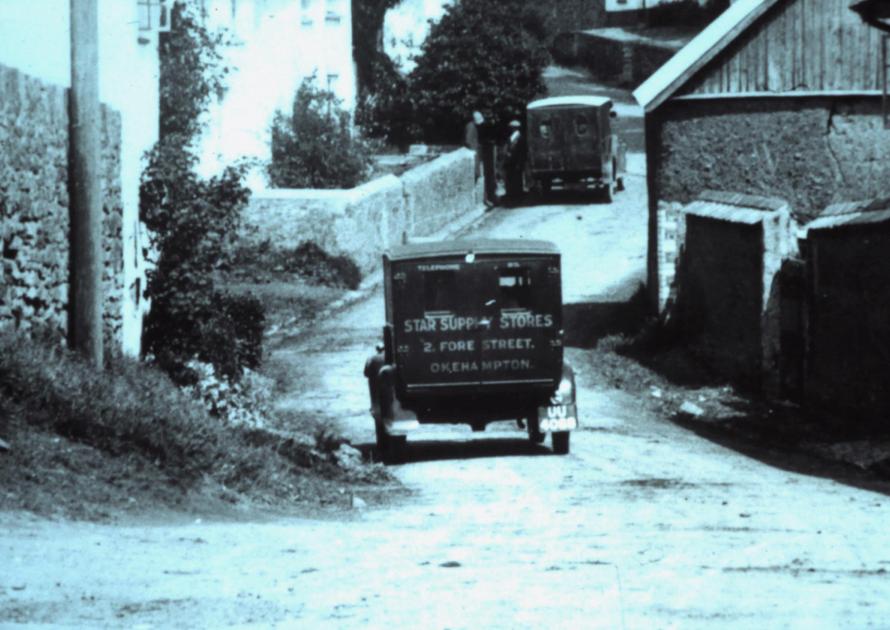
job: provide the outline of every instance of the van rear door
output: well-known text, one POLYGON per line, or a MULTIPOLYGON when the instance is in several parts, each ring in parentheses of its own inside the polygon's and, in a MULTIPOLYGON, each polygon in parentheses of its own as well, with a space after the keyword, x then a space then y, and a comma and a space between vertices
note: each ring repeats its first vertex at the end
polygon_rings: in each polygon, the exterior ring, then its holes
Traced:
POLYGON ((562 370, 561 287, 559 256, 506 256, 487 261, 483 279, 487 321, 491 324, 481 333, 480 384, 485 387, 503 385, 553 385, 559 378, 562 370))
POLYGON ((446 390, 450 388, 477 387, 480 377, 480 332, 486 321, 484 300, 480 299, 483 279, 478 273, 478 265, 457 257, 429 260, 410 260, 393 263, 393 320, 394 356, 400 378, 408 390, 446 390))

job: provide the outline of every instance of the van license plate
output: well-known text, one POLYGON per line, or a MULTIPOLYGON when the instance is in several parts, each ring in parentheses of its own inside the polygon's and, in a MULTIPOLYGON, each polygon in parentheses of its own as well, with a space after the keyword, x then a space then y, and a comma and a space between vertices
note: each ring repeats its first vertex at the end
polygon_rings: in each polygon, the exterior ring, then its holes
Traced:
POLYGON ((539 408, 538 412, 540 432, 569 431, 577 428, 577 416, 576 407, 573 403, 572 405, 558 405, 539 408))

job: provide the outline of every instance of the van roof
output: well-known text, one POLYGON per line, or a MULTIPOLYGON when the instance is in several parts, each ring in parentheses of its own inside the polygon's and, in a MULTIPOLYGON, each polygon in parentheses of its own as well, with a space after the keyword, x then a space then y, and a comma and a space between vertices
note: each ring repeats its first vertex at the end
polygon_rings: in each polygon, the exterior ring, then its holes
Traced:
POLYGON ((475 239, 471 240, 457 240, 433 242, 411 243, 392 247, 384 253, 384 257, 394 260, 407 260, 415 258, 435 258, 465 255, 471 253, 484 255, 489 254, 530 254, 547 255, 560 254, 559 250, 555 244, 549 241, 517 239, 475 239))
POLYGON ((570 95, 568 96, 561 96, 544 98, 530 102, 527 106, 527 110, 533 110, 557 106, 600 107, 607 104, 611 104, 610 97, 590 95, 570 95))

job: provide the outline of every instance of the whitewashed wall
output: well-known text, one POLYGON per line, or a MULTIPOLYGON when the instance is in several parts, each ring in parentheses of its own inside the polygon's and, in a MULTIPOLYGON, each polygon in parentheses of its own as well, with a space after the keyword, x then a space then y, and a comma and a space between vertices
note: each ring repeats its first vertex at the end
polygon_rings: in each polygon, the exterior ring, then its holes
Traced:
MULTIPOLYGON (((639 10, 653 8, 660 5, 675 3, 683 0, 606 0, 605 7, 607 12, 617 12, 633 10, 639 10)), ((699 5, 704 5, 706 0, 698 0, 699 5)))
MULTIPOLYGON (((204 175, 213 175, 234 161, 244 157, 267 161, 270 156, 270 125, 277 110, 289 111, 297 88, 305 77, 315 74, 319 86, 330 89, 343 101, 343 106, 352 112, 355 106, 356 92, 352 45, 351 0, 203 0, 209 28, 225 27, 229 32, 234 43, 224 49, 225 61, 233 69, 226 82, 228 89, 222 100, 211 105, 205 133, 199 144, 200 169, 204 175)), ((265 181, 257 175, 248 184, 256 190, 265 188, 265 181)))
MULTIPOLYGON (((159 111, 158 88, 159 64, 156 32, 139 30, 136 0, 99 0, 99 62, 100 100, 121 113, 121 179, 123 208, 124 278, 126 294, 123 306, 123 351, 134 356, 139 354, 144 304, 138 295, 144 287, 144 265, 139 244, 138 193, 143 154, 157 141, 159 111)), ((69 0, 0 0, 0 62, 27 74, 61 86, 70 87, 70 55, 69 0)))

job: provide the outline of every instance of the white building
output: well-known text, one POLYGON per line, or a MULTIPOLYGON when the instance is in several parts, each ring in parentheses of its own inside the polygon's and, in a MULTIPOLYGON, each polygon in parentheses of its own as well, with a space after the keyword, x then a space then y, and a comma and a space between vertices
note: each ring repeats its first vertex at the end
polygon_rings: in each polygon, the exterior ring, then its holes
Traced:
MULTIPOLYGON (((607 12, 641 11, 663 5, 681 2, 682 0, 605 0, 605 7, 607 12)), ((698 4, 704 5, 707 0, 698 0, 698 4)))
POLYGON ((399 4, 387 11, 384 19, 383 36, 384 52, 398 65, 402 72, 409 73, 416 65, 411 59, 420 53, 420 49, 430 31, 430 20, 437 22, 454 0, 402 0, 399 4))
MULTIPOLYGON (((157 24, 146 19, 149 0, 99 0, 99 96, 101 101, 121 113, 122 128, 121 149, 121 179, 123 210, 124 284, 127 290, 123 306, 123 351, 132 355, 139 355, 144 304, 138 295, 144 287, 144 263, 141 253, 138 213, 140 176, 142 171, 142 157, 158 139, 159 103, 158 89, 159 69, 157 24)), ((70 87, 70 0, 0 0, 0 62, 24 73, 54 84, 70 87)))
MULTIPOLYGON (((264 162, 270 158, 271 123, 277 109, 289 113, 297 89, 304 78, 314 74, 320 87, 330 89, 342 100, 343 107, 352 112, 356 99, 356 84, 352 48, 351 0, 201 0, 208 28, 226 28, 232 41, 223 51, 224 61, 232 70, 226 79, 227 90, 221 101, 212 103, 206 120, 207 125, 198 147, 201 173, 206 176, 214 175, 226 166, 242 158, 258 159, 264 162)), ((247 183, 255 190, 265 187, 263 177, 255 176, 247 183)))

